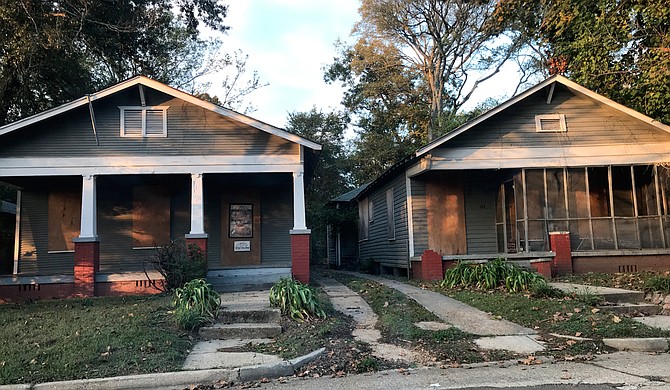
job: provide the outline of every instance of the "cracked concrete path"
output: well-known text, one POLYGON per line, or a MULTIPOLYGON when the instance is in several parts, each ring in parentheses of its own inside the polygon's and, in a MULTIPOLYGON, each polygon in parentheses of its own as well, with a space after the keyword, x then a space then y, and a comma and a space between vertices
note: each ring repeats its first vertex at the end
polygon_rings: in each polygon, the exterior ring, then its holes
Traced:
POLYGON ((489 314, 442 294, 412 286, 404 283, 371 275, 352 272, 341 272, 360 278, 368 279, 387 286, 396 290, 416 301, 444 321, 467 333, 483 336, 521 336, 538 334, 535 330, 504 320, 498 319, 489 314))
POLYGON ((364 299, 359 295, 341 283, 331 278, 321 277, 314 280, 321 285, 331 301, 335 309, 343 313, 352 317, 356 323, 356 327, 352 333, 353 337, 357 340, 369 344, 373 351, 373 355, 379 358, 388 359, 391 357, 410 363, 414 363, 420 361, 420 356, 414 352, 398 346, 380 342, 381 334, 379 330, 375 329, 378 317, 364 299))

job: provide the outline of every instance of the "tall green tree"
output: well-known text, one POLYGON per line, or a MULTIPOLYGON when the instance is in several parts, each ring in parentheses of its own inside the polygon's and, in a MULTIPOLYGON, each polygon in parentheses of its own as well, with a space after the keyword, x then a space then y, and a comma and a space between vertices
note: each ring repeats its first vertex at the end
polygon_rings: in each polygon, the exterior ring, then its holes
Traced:
POLYGON ((503 0, 509 12, 506 17, 534 38, 539 45, 538 55, 552 74, 563 74, 575 81, 612 99, 666 123, 670 124, 670 15, 670 9, 666 0, 503 0))
POLYGON ((288 131, 307 138, 322 145, 322 150, 312 179, 306 191, 306 216, 308 225, 312 230, 311 238, 314 258, 326 258, 327 226, 336 216, 326 205, 333 198, 351 189, 348 176, 351 171, 347 158, 347 153, 344 136, 349 121, 348 116, 340 112, 324 112, 313 107, 309 112, 295 112, 289 114, 287 127, 288 131))
POLYGON ((143 74, 182 88, 192 86, 208 56, 216 48, 217 42, 201 40, 198 36, 198 26, 202 24, 219 31, 228 29, 223 22, 228 8, 215 0, 145 0, 123 1, 75 0, 17 0, 3 2, 0 6, 0 117, 0 125, 41 111, 81 96, 85 93, 111 85, 136 74, 143 74))

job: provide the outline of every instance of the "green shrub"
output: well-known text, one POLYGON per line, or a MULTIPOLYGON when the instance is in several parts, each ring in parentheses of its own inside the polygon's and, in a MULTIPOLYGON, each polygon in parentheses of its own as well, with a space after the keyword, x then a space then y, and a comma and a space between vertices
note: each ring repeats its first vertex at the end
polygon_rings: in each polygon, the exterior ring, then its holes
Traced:
POLYGON ((474 288, 484 290, 491 290, 500 287, 504 287, 510 292, 514 292, 527 291, 537 285, 546 284, 546 280, 541 275, 525 270, 514 264, 508 262, 501 258, 481 264, 475 264, 460 262, 455 267, 450 269, 445 272, 445 276, 440 285, 443 288, 452 288, 457 286, 474 288))
POLYGON ((195 279, 205 279, 207 271, 207 258, 198 246, 180 241, 172 241, 167 245, 157 248, 156 254, 150 259, 145 262, 145 272, 148 268, 157 270, 163 277, 165 281, 163 285, 154 281, 150 280, 155 287, 165 291, 170 291, 183 286, 188 282, 195 279))
POLYGON ((647 292, 657 292, 665 294, 670 294, 670 275, 663 276, 659 275, 650 278, 645 282, 644 289, 647 292))
POLYGON ((178 324, 187 330, 194 330, 205 324, 213 323, 219 315, 221 302, 219 294, 204 279, 195 279, 186 283, 183 287, 175 289, 174 296, 175 313, 178 324))
POLYGON ((293 320, 305 321, 315 317, 326 318, 325 311, 321 308, 314 292, 311 287, 293 279, 289 278, 283 278, 273 286, 270 291, 270 302, 273 306, 278 307, 283 315, 289 315, 293 320))

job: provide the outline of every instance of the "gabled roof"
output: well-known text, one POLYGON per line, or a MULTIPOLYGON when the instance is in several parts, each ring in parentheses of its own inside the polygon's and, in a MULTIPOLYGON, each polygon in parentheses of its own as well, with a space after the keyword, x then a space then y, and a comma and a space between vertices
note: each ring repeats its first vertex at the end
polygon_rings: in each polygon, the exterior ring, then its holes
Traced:
POLYGON ((473 120, 438 138, 416 151, 416 156, 421 156, 438 147, 450 140, 467 131, 482 122, 512 106, 554 83, 562 84, 570 90, 593 99, 612 108, 658 128, 669 133, 670 133, 670 126, 666 125, 630 108, 615 102, 614 101, 584 87, 560 75, 555 75, 534 86, 474 119, 473 120))
POLYGON ((40 113, 0 127, 0 136, 66 112, 87 104, 93 102, 123 90, 140 84, 203 108, 217 113, 223 116, 301 145, 314 150, 321 150, 321 145, 309 140, 281 129, 236 112, 206 101, 157 81, 144 76, 136 76, 115 85, 93 94, 88 95, 40 113))

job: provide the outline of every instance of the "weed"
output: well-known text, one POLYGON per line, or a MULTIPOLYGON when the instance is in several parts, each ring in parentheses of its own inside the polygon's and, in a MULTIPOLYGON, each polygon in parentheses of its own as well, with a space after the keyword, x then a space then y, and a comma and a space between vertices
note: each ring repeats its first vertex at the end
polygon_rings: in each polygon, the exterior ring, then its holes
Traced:
POLYGON ((670 275, 661 276, 663 275, 659 275, 650 278, 645 282, 644 287, 645 292, 657 292, 665 294, 670 294, 670 275))
POLYGON ((205 324, 213 322, 218 316, 220 309, 221 302, 220 295, 206 282, 202 279, 195 279, 185 284, 183 287, 175 289, 174 296, 175 313, 178 324, 187 330, 194 330, 205 324))
POLYGON ((368 356, 364 358, 357 364, 356 369, 357 373, 361 373, 378 371, 379 367, 379 363, 377 359, 371 356, 368 356))
POLYGON ((565 293, 562 291, 553 287, 546 283, 537 283, 532 286, 530 292, 532 297, 537 298, 561 298, 565 297, 565 293))
POLYGON ((197 245, 191 244, 187 244, 182 241, 172 241, 167 245, 158 248, 155 256, 145 261, 145 273, 147 269, 154 269, 162 275, 165 281, 163 284, 149 278, 148 273, 147 276, 154 287, 158 288, 164 291, 170 291, 183 286, 188 282, 195 279, 202 279, 206 277, 207 269, 207 260, 201 249, 197 245))
POLYGON ((590 289, 586 287, 578 291, 573 294, 573 298, 577 301, 590 306, 595 306, 603 302, 604 298, 596 294, 590 289))
POLYGON ((319 303, 315 293, 311 287, 293 279, 289 278, 283 278, 273 286, 270 291, 270 303, 274 306, 279 307, 283 315, 289 315, 292 319, 302 321, 309 320, 314 317, 325 318, 326 314, 319 303))

